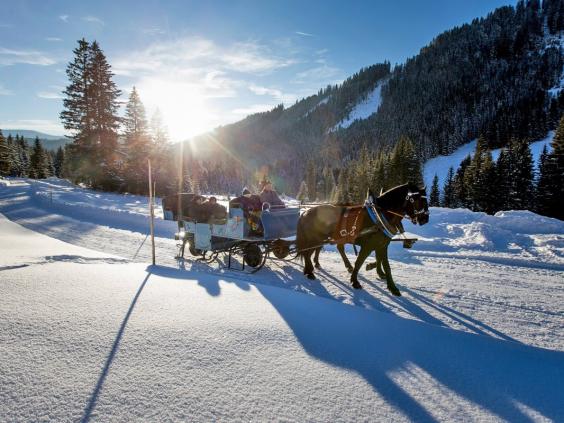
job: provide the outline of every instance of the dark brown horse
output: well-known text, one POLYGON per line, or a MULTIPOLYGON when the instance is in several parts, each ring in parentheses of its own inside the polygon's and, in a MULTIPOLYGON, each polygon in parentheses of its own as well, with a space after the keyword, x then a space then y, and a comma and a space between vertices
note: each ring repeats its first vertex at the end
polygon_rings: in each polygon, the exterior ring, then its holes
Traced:
POLYGON ((315 265, 319 267, 318 256, 322 246, 327 243, 336 244, 339 252, 351 274, 351 282, 353 287, 357 289, 362 288, 357 278, 358 273, 364 262, 371 252, 375 250, 377 259, 376 265, 379 276, 386 279, 388 289, 395 295, 401 295, 393 280, 387 255, 387 251, 391 238, 398 230, 404 217, 409 217, 413 223, 422 225, 428 222, 429 218, 428 205, 424 187, 420 189, 414 184, 404 184, 389 190, 375 199, 370 192, 367 201, 361 212, 360 226, 356 229, 357 236, 350 242, 361 247, 353 268, 344 251, 344 242, 334 235, 340 227, 343 215, 348 210, 347 206, 325 205, 314 207, 308 210, 300 217, 297 228, 296 245, 300 255, 305 259, 304 274, 310 279, 315 279, 314 268, 311 257, 315 251, 315 265))

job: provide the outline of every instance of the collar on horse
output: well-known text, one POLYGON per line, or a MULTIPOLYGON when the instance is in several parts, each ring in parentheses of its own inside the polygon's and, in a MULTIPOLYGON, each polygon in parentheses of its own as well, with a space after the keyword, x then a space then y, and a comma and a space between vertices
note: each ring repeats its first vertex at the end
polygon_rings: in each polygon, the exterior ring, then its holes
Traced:
MULTIPOLYGON (((365 207, 370 218, 375 225, 379 226, 382 231, 385 235, 391 239, 400 231, 398 228, 391 225, 386 218, 383 210, 375 205, 374 203, 367 200, 364 207, 365 207)), ((386 210, 386 211, 402 218, 405 216, 398 213, 392 211, 386 210)))

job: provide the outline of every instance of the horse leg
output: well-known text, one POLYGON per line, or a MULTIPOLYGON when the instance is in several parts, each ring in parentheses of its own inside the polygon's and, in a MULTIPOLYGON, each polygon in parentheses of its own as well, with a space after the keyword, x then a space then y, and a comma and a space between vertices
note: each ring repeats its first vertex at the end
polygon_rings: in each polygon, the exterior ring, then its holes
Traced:
POLYGON ((337 249, 340 254, 343 261, 349 273, 353 273, 353 267, 348 258, 345 252, 344 244, 337 244, 337 249))
POLYGON ((375 269, 376 269, 379 278, 383 280, 387 279, 386 278, 386 275, 382 267, 382 260, 383 262, 381 255, 378 254, 377 250, 375 250, 375 255, 376 261, 372 263, 368 264, 367 263, 366 270, 369 271, 375 269))
POLYGON ((353 271, 351 275, 351 281, 353 288, 358 289, 363 289, 357 278, 358 273, 363 264, 365 260, 369 255, 371 251, 371 249, 361 244, 361 249, 356 259, 353 271))
POLYGON ((391 269, 389 263, 387 252, 387 248, 388 244, 383 245, 385 246, 380 247, 376 255, 381 258, 382 263, 386 278, 387 284, 387 288, 393 295, 398 296, 402 296, 399 290, 395 284, 392 277, 391 269))
POLYGON ((319 269, 320 268, 321 268, 319 261, 319 256, 322 249, 322 247, 320 247, 315 250, 314 260, 315 268, 319 269))
POLYGON ((376 261, 372 263, 367 264, 366 266, 366 270, 369 271, 375 269, 373 268, 377 268, 378 262, 378 256, 375 249, 375 257, 376 261))
POLYGON ((315 279, 314 271, 314 267, 312 263, 311 257, 313 253, 313 251, 312 250, 308 250, 303 253, 303 257, 305 262, 304 270, 303 272, 306 277, 311 280, 315 279))

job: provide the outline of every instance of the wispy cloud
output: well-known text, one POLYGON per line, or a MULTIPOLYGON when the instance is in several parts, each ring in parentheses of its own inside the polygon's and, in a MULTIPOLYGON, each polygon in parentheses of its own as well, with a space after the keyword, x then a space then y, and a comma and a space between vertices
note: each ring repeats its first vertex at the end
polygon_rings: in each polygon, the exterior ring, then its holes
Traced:
POLYGON ((117 73, 123 75, 142 72, 154 73, 169 70, 182 73, 189 69, 206 73, 210 69, 216 69, 222 71, 230 71, 253 74, 262 74, 286 67, 296 63, 295 58, 287 57, 273 53, 269 47, 254 41, 236 42, 226 46, 220 46, 211 40, 201 37, 188 37, 177 40, 155 43, 143 50, 132 52, 114 60, 114 68, 117 73))
POLYGON ((235 115, 241 116, 245 116, 256 113, 268 111, 272 109, 277 105, 273 104, 255 104, 248 107, 234 109, 232 112, 235 115))
POLYGON ((46 66, 51 65, 56 63, 57 61, 45 53, 32 50, 14 50, 0 47, 0 66, 8 66, 18 64, 26 64, 46 66))
POLYGON ((298 97, 298 95, 294 93, 286 93, 281 90, 277 88, 272 88, 256 85, 251 83, 248 87, 250 91, 259 96, 270 96, 275 98, 278 102, 282 102, 286 105, 293 103, 298 97))
POLYGON ((301 31, 295 31, 295 34, 308 37, 314 37, 314 34, 309 33, 301 31))
POLYGON ((69 15, 63 14, 65 15, 59 15, 58 18, 63 21, 63 22, 68 23, 68 21, 69 15))
POLYGON ((340 82, 340 77, 342 73, 341 69, 327 65, 324 63, 319 66, 314 67, 301 72, 297 73, 295 77, 292 81, 292 83, 299 84, 311 84, 316 83, 320 86, 329 83, 335 83, 340 82))
POLYGON ((44 99, 62 99, 63 97, 61 93, 49 91, 41 91, 37 93, 37 97, 44 99))
POLYGON ((161 28, 154 26, 155 27, 151 27, 145 28, 141 31, 145 34, 154 36, 157 35, 161 35, 165 34, 165 30, 164 30, 161 28))
POLYGON ((105 24, 105 22, 99 18, 95 16, 90 15, 81 18, 82 20, 87 22, 99 24, 99 25, 104 26, 105 24))
POLYGON ((63 39, 56 37, 46 37, 45 39, 46 41, 55 42, 59 42, 63 41, 63 39))
POLYGON ((12 24, 2 23, 0 23, 0 28, 12 28, 13 26, 12 24))
POLYGON ((2 85, 0 83, 0 96, 6 96, 13 95, 13 92, 10 90, 6 88, 2 85))
POLYGON ((21 129, 34 130, 46 133, 53 135, 62 135, 65 133, 64 129, 61 124, 57 121, 40 119, 19 119, 17 120, 4 120, 0 121, 0 128, 15 129, 21 129))

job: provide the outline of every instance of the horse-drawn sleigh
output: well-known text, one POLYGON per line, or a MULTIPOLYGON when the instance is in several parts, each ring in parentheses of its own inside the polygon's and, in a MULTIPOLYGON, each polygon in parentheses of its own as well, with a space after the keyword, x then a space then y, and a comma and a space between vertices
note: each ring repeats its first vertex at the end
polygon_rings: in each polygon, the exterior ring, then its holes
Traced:
POLYGON ((372 251, 376 253, 376 262, 368 265, 367 270, 376 268, 379 277, 386 280, 388 288, 393 295, 401 295, 393 280, 386 251, 391 241, 402 241, 407 249, 417 240, 403 236, 402 218, 408 218, 415 224, 423 225, 430 219, 425 191, 412 184, 404 184, 382 193, 376 198, 370 191, 364 205, 352 206, 324 204, 305 209, 302 213, 299 207, 276 208, 263 204, 262 208, 254 213, 259 230, 255 229, 248 211, 232 203, 221 219, 202 221, 191 217, 194 194, 180 194, 163 199, 164 218, 178 222, 178 232, 174 238, 180 241, 178 257, 183 257, 186 244, 190 252, 200 260, 213 261, 222 253, 227 255, 227 267, 231 268, 233 255, 242 255, 241 270, 245 270, 245 265, 250 266, 252 274, 264 266, 268 258, 284 259, 291 255, 303 258, 305 263, 303 274, 310 279, 315 279, 314 268, 311 258, 314 254, 315 267, 319 268, 319 254, 324 244, 335 244, 351 276, 352 286, 357 289, 362 288, 357 278, 359 270, 372 251), (345 243, 361 247, 353 268, 345 253, 344 247, 345 243))
POLYGON ((293 252, 297 223, 300 216, 300 207, 271 207, 267 204, 261 204, 261 210, 248 210, 231 200, 229 209, 220 217, 195 212, 198 205, 194 202, 195 194, 178 194, 163 199, 163 212, 166 220, 174 220, 178 222, 178 231, 175 236, 179 243, 178 258, 184 257, 186 245, 191 254, 201 260, 212 262, 221 254, 227 254, 227 267, 231 269, 233 264, 232 256, 242 256, 241 270, 245 270, 245 266, 251 267, 251 274, 262 268, 271 255, 278 259, 284 259, 293 252))

